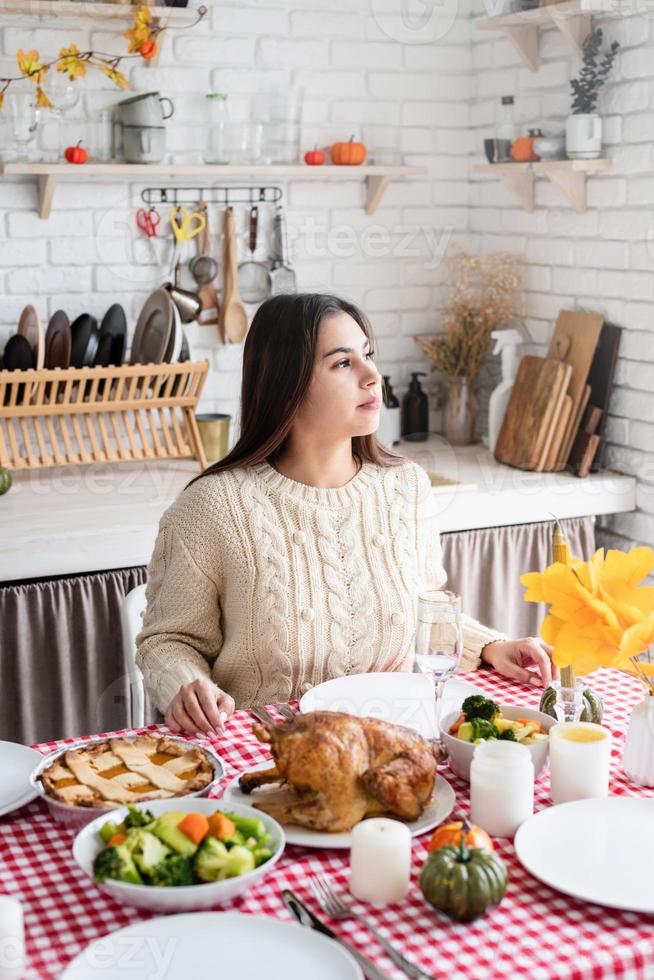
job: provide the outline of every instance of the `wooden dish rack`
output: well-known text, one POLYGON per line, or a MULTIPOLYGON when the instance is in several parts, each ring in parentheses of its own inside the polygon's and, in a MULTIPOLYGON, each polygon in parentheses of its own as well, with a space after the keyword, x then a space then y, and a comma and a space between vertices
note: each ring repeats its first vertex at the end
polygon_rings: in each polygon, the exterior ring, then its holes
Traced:
POLYGON ((194 413, 208 372, 208 361, 183 363, 14 371, 0 371, 0 465, 16 471, 64 465, 189 458, 197 460, 203 470, 207 463, 194 413))

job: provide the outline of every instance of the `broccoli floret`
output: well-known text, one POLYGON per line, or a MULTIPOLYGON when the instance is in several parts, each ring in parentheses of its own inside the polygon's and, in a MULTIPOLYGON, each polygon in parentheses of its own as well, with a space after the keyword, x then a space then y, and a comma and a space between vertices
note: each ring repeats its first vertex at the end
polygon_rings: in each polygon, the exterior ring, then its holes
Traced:
POLYGON ((128 829, 143 827, 153 822, 155 818, 153 814, 148 810, 140 810, 135 805, 128 804, 128 813, 123 822, 125 828, 128 829))
POLYGON ((197 877, 206 882, 218 881, 237 876, 253 870, 256 864, 253 852, 244 846, 236 845, 229 850, 214 837, 208 836, 203 841, 194 858, 194 866, 197 877))
POLYGON ((123 844, 103 848, 94 860, 94 878, 96 882, 103 882, 108 878, 120 881, 125 883, 142 884, 143 881, 132 859, 130 852, 123 844))
POLYGON ((511 728, 507 728, 499 734, 499 738, 503 740, 516 741, 516 736, 514 730, 511 728))
POLYGON ((155 867, 148 871, 150 884, 161 887, 195 885, 197 881, 193 871, 193 865, 189 858, 180 854, 171 853, 155 867))
POLYGON ((468 721, 478 718, 486 720, 492 723, 496 716, 500 714, 500 708, 493 700, 480 695, 474 695, 465 699, 462 705, 462 711, 468 721))
POLYGON ((476 717, 471 719, 470 723, 472 727, 473 741, 480 739, 486 739, 497 738, 499 733, 496 727, 491 722, 479 717, 476 717))
POLYGON ((129 830, 124 843, 132 855, 134 861, 140 871, 145 874, 149 874, 150 870, 160 864, 172 851, 153 834, 145 830, 139 828, 129 830))

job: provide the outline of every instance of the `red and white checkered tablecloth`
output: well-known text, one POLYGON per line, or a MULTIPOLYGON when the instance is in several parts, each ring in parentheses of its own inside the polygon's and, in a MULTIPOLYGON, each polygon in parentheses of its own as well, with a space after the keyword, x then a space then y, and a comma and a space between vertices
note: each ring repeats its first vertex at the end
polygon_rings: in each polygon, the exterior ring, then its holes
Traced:
MULTIPOLYGON (((654 916, 622 912, 574 900, 533 879, 517 861, 511 842, 497 841, 497 849, 509 867, 509 885, 502 904, 471 924, 455 924, 435 911, 422 898, 417 881, 430 835, 414 840, 412 885, 405 902, 380 910, 359 906, 389 939, 433 977, 472 980, 573 978, 577 980, 599 980, 603 978, 654 978, 654 916)), ((67 963, 94 939, 150 916, 115 902, 101 894, 75 866, 71 856, 73 834, 52 821, 43 802, 36 801, 0 820, 0 890, 20 899, 25 912, 29 966, 26 978, 58 977, 67 963)), ((265 881, 229 906, 235 910, 290 920, 279 896, 282 888, 290 887, 318 912, 306 880, 307 872, 327 872, 345 889, 348 883, 348 851, 314 850, 290 846, 265 881)), ((602 669, 588 680, 605 699, 604 724, 614 732, 611 794, 654 797, 654 792, 629 784, 621 768, 623 740, 629 713, 642 694, 642 687, 624 675, 602 669)), ((239 710, 230 720, 219 750, 226 767, 226 780, 268 756, 265 749, 254 739, 248 714, 239 710)), ((499 702, 538 705, 539 692, 504 680, 491 671, 479 670, 471 679, 499 702)), ((362 927, 351 921, 330 923, 349 942, 373 958, 395 980, 405 975, 397 970, 362 927)), ((456 793, 458 811, 468 813, 468 785, 445 771, 456 793)), ((547 772, 536 783, 536 809, 549 805, 547 772)), ((44 754, 67 743, 63 741, 35 746, 44 754)), ((207 954, 219 966, 219 951, 208 949, 207 954)))

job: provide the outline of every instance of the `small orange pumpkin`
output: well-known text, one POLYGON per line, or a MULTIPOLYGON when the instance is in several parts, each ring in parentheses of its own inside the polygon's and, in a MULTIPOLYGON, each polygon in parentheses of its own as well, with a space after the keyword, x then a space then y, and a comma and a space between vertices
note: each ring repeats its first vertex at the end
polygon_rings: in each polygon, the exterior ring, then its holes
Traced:
POLYGON ((338 142, 332 145, 330 153, 333 164, 338 165, 360 165, 365 161, 367 153, 366 147, 363 143, 354 141, 353 135, 348 142, 338 142))
POLYGON ((491 838, 485 830, 464 820, 443 824, 435 830, 428 845, 428 852, 432 852, 448 845, 459 846, 465 830, 465 844, 472 848, 483 848, 490 851, 494 851, 494 846, 491 838))
POLYGON ((70 146, 65 149, 64 156, 67 162, 79 165, 85 164, 88 160, 88 153, 86 149, 81 146, 81 140, 74 146, 70 146))
POLYGON ((541 160, 534 150, 534 140, 539 137, 530 131, 530 135, 516 138, 512 143, 511 152, 513 159, 518 162, 531 162, 541 160))

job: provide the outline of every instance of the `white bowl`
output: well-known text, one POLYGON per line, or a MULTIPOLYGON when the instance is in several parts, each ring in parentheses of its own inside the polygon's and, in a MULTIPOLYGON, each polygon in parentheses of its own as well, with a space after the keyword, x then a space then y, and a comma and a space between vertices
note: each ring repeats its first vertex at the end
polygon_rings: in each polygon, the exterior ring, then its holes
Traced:
MULTIPOLYGON (((444 717, 441 722, 441 729, 443 741, 448 752, 450 768, 465 781, 470 781, 470 768, 476 744, 465 741, 449 734, 449 729, 459 716, 460 712, 454 712, 444 717)), ((512 720, 523 718, 538 722, 543 729, 548 732, 558 722, 549 715, 534 709, 509 705, 499 705, 503 717, 512 720)), ((530 752, 534 766, 536 778, 547 761, 549 750, 549 740, 532 743, 526 746, 530 752)))
MULTIPOLYGON (((218 810, 261 819, 273 840, 273 855, 268 861, 248 873, 222 881, 187 886, 165 887, 125 883, 109 879, 95 885, 103 892, 118 902, 155 913, 186 912, 205 910, 222 905, 241 895, 267 875, 279 859, 285 848, 285 835, 280 824, 262 811, 236 804, 225 805, 221 800, 201 798, 175 798, 177 799, 149 801, 138 806, 148 810, 156 817, 167 811, 197 812, 209 816, 218 810)), ((73 844, 73 856, 78 867, 93 880, 93 862, 104 845, 99 835, 99 829, 108 819, 119 824, 127 814, 127 807, 121 807, 99 817, 84 827, 77 835, 73 844)))
MULTIPOLYGON (((114 810, 114 806, 109 805, 105 808, 71 805, 50 796, 46 793, 41 780, 42 773, 47 769, 61 756, 70 750, 81 748, 88 748, 98 743, 108 742, 109 738, 105 736, 92 739, 83 740, 67 745, 44 758, 30 775, 30 785, 46 803, 54 820, 72 830, 79 830, 100 815, 107 819, 107 814, 114 810)), ((223 764, 219 756, 206 746, 200 746, 184 739, 168 736, 172 741, 202 750, 213 768, 213 779, 205 788, 185 796, 172 798, 174 800, 183 800, 205 796, 224 778, 225 772, 223 764)))

